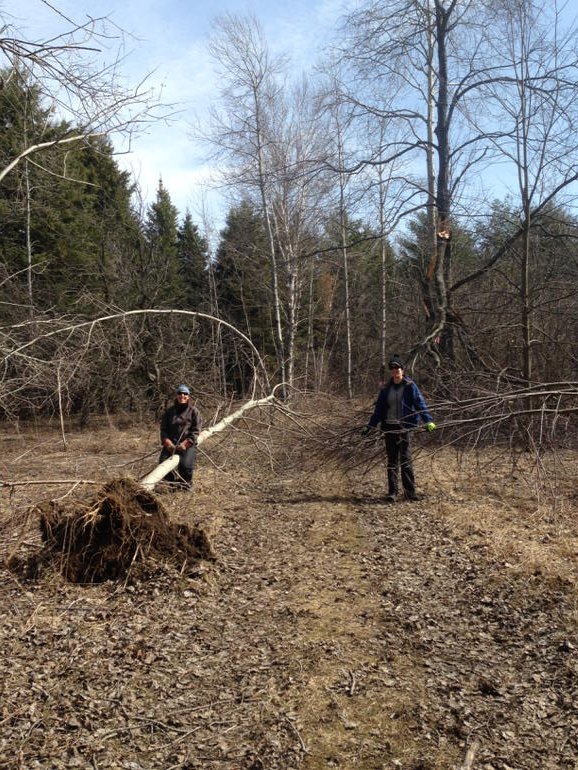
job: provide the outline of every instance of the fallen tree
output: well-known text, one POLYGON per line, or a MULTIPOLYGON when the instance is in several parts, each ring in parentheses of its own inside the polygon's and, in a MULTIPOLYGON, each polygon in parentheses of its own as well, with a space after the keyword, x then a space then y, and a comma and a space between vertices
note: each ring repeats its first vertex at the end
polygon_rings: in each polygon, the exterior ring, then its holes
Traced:
MULTIPOLYGON (((59 414, 64 444, 66 448, 65 419, 69 414, 70 405, 81 402, 95 366, 103 367, 100 352, 110 334, 104 330, 111 325, 118 330, 118 336, 125 334, 124 343, 129 351, 138 346, 136 338, 130 328, 152 318, 169 324, 176 319, 193 325, 198 322, 214 326, 220 332, 225 329, 243 348, 246 354, 246 364, 252 375, 246 391, 252 400, 271 391, 266 365, 257 349, 249 337, 230 323, 216 316, 197 311, 149 308, 114 313, 83 321, 63 319, 50 320, 37 329, 38 333, 32 339, 28 339, 29 327, 20 325, 0 329, 0 415, 18 422, 20 415, 37 415, 49 406, 59 414), (92 351, 98 352, 99 364, 89 356, 92 351)), ((138 365, 130 354, 126 361, 127 370, 122 374, 125 381, 132 366, 138 365)), ((164 363, 156 362, 150 375, 156 382, 159 378, 157 370, 164 367, 164 363)), ((185 378, 191 374, 190 367, 185 366, 183 371, 173 372, 173 377, 185 378)), ((134 405, 134 399, 126 397, 125 402, 134 405)), ((167 391, 164 387, 159 393, 159 399, 167 391)), ((143 399, 146 394, 138 393, 143 399)))
MULTIPOLYGON (((30 511, 39 517, 42 549, 24 563, 18 559, 14 548, 8 560, 8 566, 32 577, 46 562, 56 567, 66 579, 76 582, 96 582, 123 577, 136 572, 146 574, 149 560, 178 568, 180 573, 189 574, 198 560, 215 558, 205 532, 189 525, 171 522, 167 511, 153 493, 155 484, 178 466, 180 456, 174 455, 139 481, 128 478, 113 479, 87 496, 79 493, 40 503, 30 511)), ((145 315, 167 316, 180 315, 204 320, 228 328, 242 340, 251 353, 253 373, 250 399, 235 411, 201 433, 199 444, 226 429, 252 409, 270 405, 276 401, 275 389, 266 397, 256 398, 257 389, 269 390, 267 372, 262 358, 250 339, 236 328, 219 318, 194 311, 164 310, 143 310, 119 313, 50 330, 29 341, 14 345, 2 351, 5 364, 31 358, 31 351, 39 342, 65 335, 68 342, 77 334, 87 335, 85 345, 89 346, 94 329, 103 324, 145 315)), ((60 414, 63 437, 66 446, 62 408, 60 414)), ((50 361, 45 359, 44 364, 50 367, 50 361)))
POLYGON ((161 566, 176 568, 180 574, 194 575, 200 560, 214 561, 215 557, 208 536, 202 528, 173 522, 160 500, 133 480, 125 478, 114 480, 106 484, 92 497, 85 501, 76 501, 71 504, 63 501, 50 501, 38 507, 43 548, 27 566, 29 573, 46 561, 52 563, 67 580, 77 583, 95 583, 127 577, 131 571, 139 577, 146 577, 161 566))

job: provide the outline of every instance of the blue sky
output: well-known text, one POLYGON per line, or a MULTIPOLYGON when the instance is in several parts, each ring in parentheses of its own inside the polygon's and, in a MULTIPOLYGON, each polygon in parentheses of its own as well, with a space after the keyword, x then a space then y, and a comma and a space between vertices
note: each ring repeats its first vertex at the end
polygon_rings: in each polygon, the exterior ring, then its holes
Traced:
MULTIPOLYGON (((163 3, 154 0, 53 0, 54 7, 75 21, 83 22, 88 17, 107 17, 134 37, 127 41, 127 60, 122 64, 128 82, 137 82, 152 71, 149 82, 157 91, 162 88, 162 101, 177 105, 181 114, 168 125, 161 123, 153 125, 133 142, 131 154, 118 156, 119 164, 131 170, 139 182, 145 199, 150 201, 154 196, 160 176, 181 214, 188 208, 195 219, 208 184, 210 170, 199 147, 192 139, 190 126, 197 115, 201 120, 216 91, 212 62, 208 54, 207 45, 215 16, 227 12, 238 14, 253 13, 261 22, 270 47, 274 53, 289 52, 296 71, 308 67, 323 42, 332 31, 345 3, 341 0, 255 0, 242 2, 238 0, 167 0, 163 3)), ((19 0, 16 6, 1 5, 3 17, 10 15, 13 24, 30 39, 44 38, 64 29, 65 25, 42 0, 19 0)), ((213 195, 205 198, 208 208, 219 220, 219 198, 213 195)))

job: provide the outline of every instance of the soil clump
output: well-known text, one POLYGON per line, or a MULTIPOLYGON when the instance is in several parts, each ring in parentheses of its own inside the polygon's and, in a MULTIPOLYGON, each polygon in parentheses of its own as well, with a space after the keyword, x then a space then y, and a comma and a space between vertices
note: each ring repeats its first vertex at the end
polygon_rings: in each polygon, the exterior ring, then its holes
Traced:
POLYGON ((49 563, 56 566, 65 578, 74 583, 98 583, 108 580, 125 579, 131 571, 134 577, 142 579, 150 573, 154 564, 169 563, 184 574, 192 574, 200 559, 213 561, 215 557, 207 535, 203 529, 171 521, 167 510, 159 499, 130 478, 120 478, 109 482, 88 499, 53 500, 42 503, 37 507, 43 547, 26 561, 28 573, 37 576, 41 566, 49 563))

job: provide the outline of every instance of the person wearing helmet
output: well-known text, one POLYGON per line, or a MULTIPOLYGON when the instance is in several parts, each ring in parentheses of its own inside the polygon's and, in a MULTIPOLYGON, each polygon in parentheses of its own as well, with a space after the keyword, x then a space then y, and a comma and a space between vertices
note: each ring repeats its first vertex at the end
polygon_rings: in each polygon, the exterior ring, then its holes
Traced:
POLYGON ((201 417, 199 412, 192 402, 190 388, 186 385, 182 384, 177 387, 174 403, 163 414, 160 425, 160 438, 162 446, 159 462, 162 462, 175 454, 179 454, 179 463, 176 474, 169 474, 167 480, 176 481, 179 486, 188 490, 192 490, 192 478, 196 455, 196 448, 201 427, 201 417))

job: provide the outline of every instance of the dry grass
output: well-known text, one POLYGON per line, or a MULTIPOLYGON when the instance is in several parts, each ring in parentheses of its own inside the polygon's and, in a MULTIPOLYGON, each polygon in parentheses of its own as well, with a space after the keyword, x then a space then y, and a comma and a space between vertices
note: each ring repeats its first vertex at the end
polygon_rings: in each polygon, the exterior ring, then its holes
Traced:
POLYGON ((578 584, 578 459, 573 451, 550 453, 538 458, 529 454, 512 454, 498 447, 465 452, 441 448, 432 452, 423 450, 418 454, 416 466, 425 490, 435 503, 433 509, 455 534, 484 541, 511 570, 531 575, 540 574, 578 584))
MULTIPOLYGON (((417 482, 433 504, 432 509, 456 534, 484 541, 513 571, 546 575, 578 583, 578 459, 574 451, 549 452, 540 456, 499 447, 464 450, 433 445, 420 435, 414 449, 417 482)), ((5 426, 1 438, 4 450, 0 463, 0 478, 9 484, 0 488, 0 537, 14 548, 18 543, 36 540, 32 509, 38 501, 50 499, 62 502, 82 489, 126 475, 141 478, 157 462, 157 428, 155 424, 117 429, 108 420, 86 433, 69 432, 65 449, 57 426, 25 427, 16 435, 5 426)), ((255 418, 245 421, 212 447, 205 459, 204 477, 196 479, 199 492, 222 481, 240 489, 249 489, 252 481, 243 482, 243 474, 231 473, 231 459, 250 442, 264 469, 287 465, 300 474, 316 474, 325 452, 331 457, 328 472, 335 464, 335 453, 326 449, 335 447, 340 428, 325 430, 320 427, 325 419, 319 398, 306 403, 300 415, 288 421, 278 417, 264 423, 255 418), (303 451, 302 431, 306 426, 313 449, 303 451)), ((353 472, 379 484, 384 472, 378 443, 368 473, 358 466, 353 472)))

